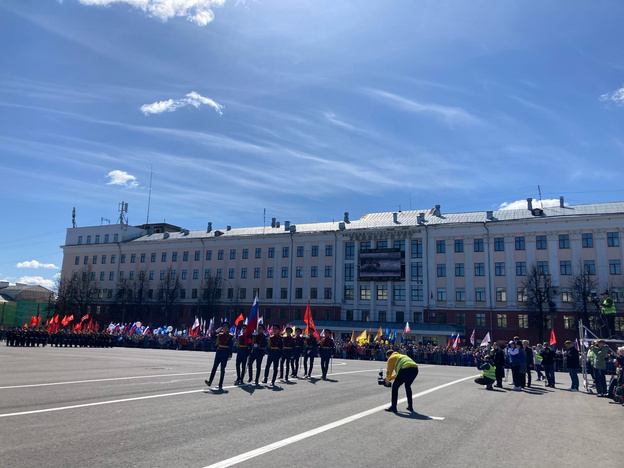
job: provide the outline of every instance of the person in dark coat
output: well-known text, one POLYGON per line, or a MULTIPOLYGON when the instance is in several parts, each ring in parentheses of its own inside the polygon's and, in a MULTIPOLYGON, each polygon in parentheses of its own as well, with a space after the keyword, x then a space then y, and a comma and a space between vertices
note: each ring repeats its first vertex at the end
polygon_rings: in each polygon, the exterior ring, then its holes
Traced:
POLYGON ((566 349, 566 366, 568 370, 571 380, 571 384, 570 391, 579 391, 579 385, 578 370, 580 362, 579 356, 579 352, 572 342, 568 339, 565 343, 566 349))

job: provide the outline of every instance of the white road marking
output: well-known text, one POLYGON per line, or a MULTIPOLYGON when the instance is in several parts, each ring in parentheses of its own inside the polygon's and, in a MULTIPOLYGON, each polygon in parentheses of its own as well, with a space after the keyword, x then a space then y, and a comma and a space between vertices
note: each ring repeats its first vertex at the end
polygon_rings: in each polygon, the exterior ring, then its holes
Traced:
MULTIPOLYGON (((388 407, 386 404, 357 414, 343 419, 302 433, 260 448, 242 454, 205 467, 206 468, 222 468, 229 467, 294 443, 349 423, 373 414, 388 407)), ((471 376, 447 383, 413 395, 414 399, 463 381, 475 378, 475 376, 471 376)), ((431 419, 440 420, 445 419, 440 417, 430 417, 431 419)), ((406 402, 406 398, 399 400, 400 403, 406 402)))

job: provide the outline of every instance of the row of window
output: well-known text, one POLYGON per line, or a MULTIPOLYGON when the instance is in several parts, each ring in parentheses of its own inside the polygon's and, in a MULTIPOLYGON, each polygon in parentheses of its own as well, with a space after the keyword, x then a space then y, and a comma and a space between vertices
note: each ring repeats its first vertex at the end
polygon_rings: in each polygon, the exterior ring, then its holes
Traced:
MULTIPOLYGON (((612 275, 621 275, 621 263, 620 259, 611 259, 609 262, 609 273, 612 275)), ((572 275, 572 262, 568 260, 559 261, 560 271, 560 275, 565 276, 572 275)), ((594 260, 583 260, 583 273, 591 275, 596 275, 596 268, 594 260)), ((541 275, 549 275, 549 269, 548 261, 536 261, 537 273, 541 275)), ((412 279, 422 279, 422 263, 412 263, 412 279)), ((526 276, 527 272, 527 267, 526 262, 516 262, 515 266, 516 276, 526 276)), ((505 262, 495 262, 494 267, 495 276, 506 276, 505 262)), ((474 276, 485 276, 485 263, 474 263, 474 276)), ((447 277, 447 264, 437 264, 436 269, 436 273, 437 277, 447 277)), ((455 263, 455 277, 461 277, 465 276, 465 272, 464 263, 455 263)))
MULTIPOLYGON (((113 234, 113 243, 115 243, 119 242, 119 235, 120 234, 117 233, 113 234)), ((95 242, 95 244, 100 244, 100 242, 101 236, 98 234, 94 236, 95 242)), ((86 244, 89 244, 88 245, 92 243, 92 236, 87 234, 86 239, 86 244)), ((110 234, 105 234, 104 237, 104 243, 109 243, 110 241, 110 234)), ((83 244, 84 236, 80 235, 79 237, 78 235, 78 245, 82 245, 83 244)))
MULTIPOLYGON (((594 242, 593 233, 581 233, 581 246, 584 248, 594 248, 594 242)), ((619 247, 619 232, 607 232, 607 247, 619 247)), ((559 234, 558 239, 560 249, 570 249, 570 234, 559 234)), ((547 250, 547 235, 536 235, 536 250, 547 250)), ((505 241, 503 237, 495 237, 493 241, 494 251, 505 251, 505 241)), ((515 250, 525 250, 525 236, 515 236, 514 243, 515 250)), ((484 252, 484 240, 481 238, 475 238, 473 244, 474 252, 484 252)), ((454 239, 454 252, 459 253, 464 252, 464 239, 454 239)), ((436 253, 446 253, 446 240, 436 240, 436 253)))

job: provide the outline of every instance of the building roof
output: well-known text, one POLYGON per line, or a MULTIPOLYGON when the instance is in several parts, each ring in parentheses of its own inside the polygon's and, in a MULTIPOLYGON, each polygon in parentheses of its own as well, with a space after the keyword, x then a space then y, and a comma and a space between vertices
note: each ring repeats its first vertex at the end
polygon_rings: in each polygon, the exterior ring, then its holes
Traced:
POLYGON ((533 220, 542 222, 546 219, 552 219, 572 217, 585 217, 599 215, 624 215, 624 202, 617 202, 581 205, 570 205, 540 208, 538 201, 533 201, 533 211, 527 209, 500 210, 454 213, 447 213, 435 208, 393 212, 368 213, 356 220, 350 220, 338 221, 314 223, 285 223, 277 227, 267 226, 232 228, 228 227, 208 230, 190 231, 182 228, 175 232, 154 233, 138 237, 130 242, 151 242, 165 240, 175 240, 218 237, 231 238, 253 236, 285 235, 292 232, 310 234, 328 232, 344 232, 373 229, 416 228, 424 225, 430 227, 446 225, 473 223, 488 223, 533 220), (419 222, 419 216, 423 216, 423 221, 419 222))

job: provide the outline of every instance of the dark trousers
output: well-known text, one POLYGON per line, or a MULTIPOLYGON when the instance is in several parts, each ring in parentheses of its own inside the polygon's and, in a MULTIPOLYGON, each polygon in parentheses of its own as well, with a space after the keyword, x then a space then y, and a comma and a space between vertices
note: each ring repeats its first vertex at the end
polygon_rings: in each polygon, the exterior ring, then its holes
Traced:
POLYGON ((555 365, 553 364, 547 364, 549 365, 544 365, 544 371, 546 376, 547 384, 548 386, 553 387, 555 386, 555 365))
POLYGON ((285 349, 281 357, 280 362, 280 379, 284 378, 284 367, 286 367, 286 372, 285 379, 288 380, 290 367, 291 366, 292 356, 292 350, 287 350, 285 349))
POLYGON ((568 370, 571 380, 571 388, 574 389, 578 390, 579 388, 578 368, 568 368, 568 370))
POLYGON ((329 369, 329 365, 331 357, 331 351, 322 350, 320 356, 321 364, 322 378, 326 378, 329 369))
POLYGON ((520 366, 512 366, 511 368, 513 383, 514 383, 514 387, 521 387, 522 383, 520 379, 520 371, 519 373, 520 366))
POLYGON ((609 332, 609 336, 615 335, 616 330, 615 329, 615 314, 605 314, 605 318, 609 329, 608 334, 609 332))
POLYGON ((244 380, 249 352, 248 348, 247 348, 237 350, 236 364, 237 380, 242 382, 244 380))
POLYGON ((505 367, 503 366, 496 366, 495 374, 496 376, 496 383, 498 387, 502 387, 502 384, 505 373, 505 367))
POLYGON ((412 409, 412 391, 411 386, 418 374, 418 367, 408 367, 403 369, 399 372, 394 380, 392 387, 392 395, 391 406, 396 409, 398 400, 398 393, 400 385, 405 385, 405 389, 407 398, 408 407, 412 409))
POLYGON ((294 354, 291 363, 291 372, 294 377, 297 377, 298 371, 299 371, 300 359, 301 354, 294 354))
POLYGON ((255 350, 250 353, 248 362, 249 374, 249 382, 253 381, 253 365, 255 361, 256 367, 256 376, 255 381, 257 384, 260 376, 261 367, 264 355, 264 352, 259 350, 255 350))
POLYGON ((225 370, 229 356, 229 350, 217 350, 215 354, 215 358, 210 376, 209 382, 212 382, 215 376, 216 371, 218 366, 221 365, 220 374, 219 387, 222 387, 225 374, 225 370))
POLYGON ((312 371, 314 363, 314 357, 315 359, 314 353, 310 352, 305 354, 304 359, 304 374, 308 376, 311 376, 312 371), (309 367, 308 365, 309 362, 309 367))
POLYGON ((594 368, 594 377, 596 388, 597 394, 607 394, 607 388, 605 374, 605 369, 600 369, 594 368))
POLYGON ((268 381, 269 370, 272 364, 273 368, 272 384, 274 384, 277 377, 280 355, 280 351, 269 351, 265 368, 264 378, 264 382, 268 381))
POLYGON ((478 384, 480 385, 484 385, 487 387, 491 389, 495 381, 493 379, 483 376, 479 376, 481 377, 477 377, 474 381, 478 384))

